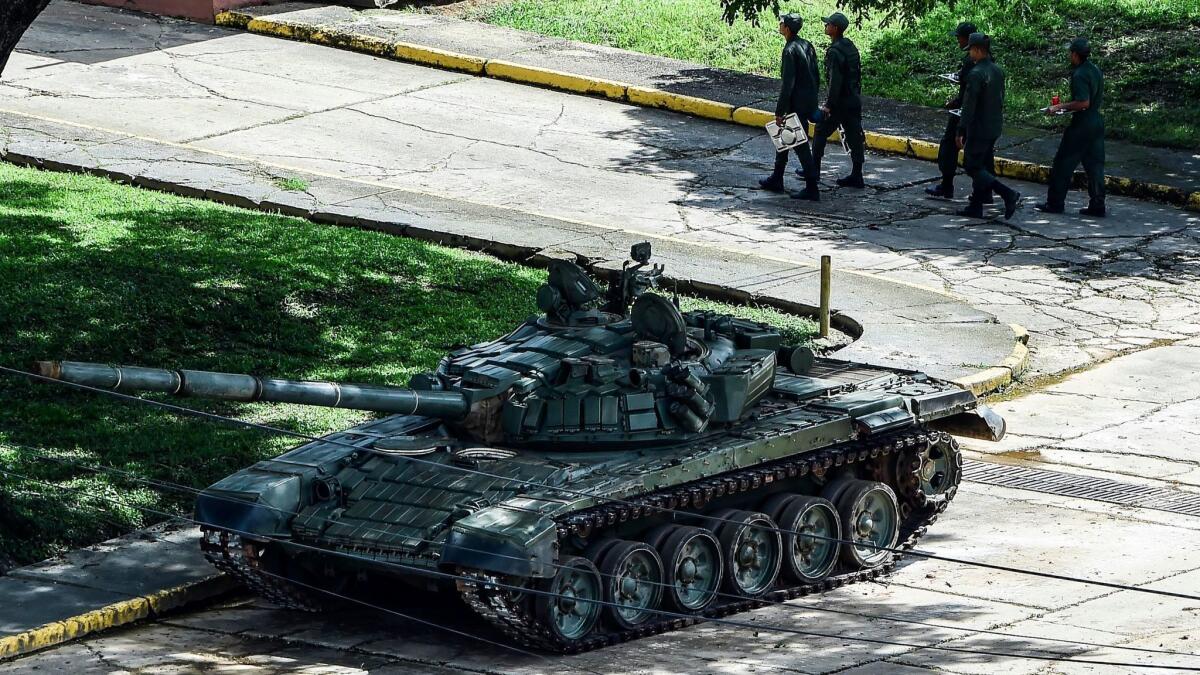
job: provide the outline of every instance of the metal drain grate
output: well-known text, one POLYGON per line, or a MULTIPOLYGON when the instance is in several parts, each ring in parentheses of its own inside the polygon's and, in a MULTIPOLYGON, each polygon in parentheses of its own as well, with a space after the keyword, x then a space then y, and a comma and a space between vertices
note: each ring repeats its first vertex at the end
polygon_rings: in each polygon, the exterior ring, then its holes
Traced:
POLYGON ((1195 516, 1200 516, 1200 494, 1167 488, 1131 484, 1103 478, 1009 465, 995 464, 964 459, 963 480, 986 484, 1113 503, 1195 516))

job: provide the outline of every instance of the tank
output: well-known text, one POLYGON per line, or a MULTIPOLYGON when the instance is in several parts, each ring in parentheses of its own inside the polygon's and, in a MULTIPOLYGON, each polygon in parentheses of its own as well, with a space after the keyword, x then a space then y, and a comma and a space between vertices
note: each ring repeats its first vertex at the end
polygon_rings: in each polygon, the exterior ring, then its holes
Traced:
POLYGON ((212 563, 274 603, 299 610, 319 610, 328 590, 340 594, 364 580, 452 595, 521 644, 573 653, 884 575, 949 504, 959 485, 962 459, 952 433, 997 441, 1004 435, 1004 421, 961 387, 915 372, 827 358, 788 343, 769 325, 705 311, 681 312, 676 301, 657 291, 664 268, 650 263, 650 245, 642 243, 606 291, 571 262, 554 262, 536 300, 541 312, 500 338, 448 353, 433 372, 419 374, 403 387, 281 380, 247 375, 67 362, 39 362, 42 375, 96 387, 244 401, 282 402, 372 410, 384 415, 241 470, 204 490, 195 502, 204 553, 212 563))

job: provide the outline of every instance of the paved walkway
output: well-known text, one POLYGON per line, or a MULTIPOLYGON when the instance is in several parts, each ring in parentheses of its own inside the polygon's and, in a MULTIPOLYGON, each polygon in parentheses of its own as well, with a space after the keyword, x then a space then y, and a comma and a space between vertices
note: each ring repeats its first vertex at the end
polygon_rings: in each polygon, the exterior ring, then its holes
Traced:
MULTIPOLYGON (((1113 476, 1130 483, 1193 489, 1199 484, 1187 434, 1197 412, 1200 353, 1200 215, 1129 200, 1114 200, 1114 219, 1039 218, 1025 211, 1011 223, 957 218, 917 193, 928 164, 872 156, 869 191, 830 191, 820 205, 804 205, 745 189, 770 155, 764 139, 746 129, 234 32, 60 2, 33 28, 0 88, 5 152, 83 166, 183 183, 202 196, 261 204, 350 224, 384 225, 415 236, 522 244, 541 255, 577 254, 612 265, 635 239, 652 234, 670 270, 769 294, 813 293, 811 259, 830 251, 845 274, 836 286, 864 289, 837 300, 881 335, 923 335, 923 355, 944 355, 935 368, 971 370, 962 355, 982 344, 942 344, 924 323, 997 328, 987 313, 1031 326, 1035 368, 1047 374, 1139 348, 1026 398, 998 404, 1016 435, 1000 446, 971 445, 972 457, 1011 462, 1051 461, 1064 470, 1113 476), (310 181, 307 192, 287 192, 273 183, 290 174, 310 181), (912 282, 950 292, 984 311, 912 287, 912 282)), ((249 602, 161 620, 83 640, 0 666, 2 672, 222 671, 263 672, 566 673, 918 672, 1001 673, 1130 672, 853 642, 854 636, 1001 651, 1030 650, 1034 641, 891 622, 881 614, 960 627, 1161 649, 1189 649, 1200 632, 1200 610, 1192 603, 929 561, 910 562, 885 583, 860 585, 742 616, 760 631, 704 626, 576 657, 543 661, 360 609, 322 616, 298 616, 249 602), (847 638, 802 638, 769 632, 770 623, 836 633, 847 638)), ((946 555, 1194 593, 1200 592, 1200 518, 968 482, 922 546, 946 555)), ((1046 645, 1046 653, 1125 661, 1151 657, 1117 650, 1046 645)), ((443 624, 455 611, 424 606, 413 611, 443 624)), ((871 358, 913 363, 913 354, 875 353, 871 358)))
MULTIPOLYGON (((359 183, 359 194, 340 198, 341 209, 403 211, 418 193, 477 207, 590 228, 588 236, 557 236, 557 251, 619 261, 623 247, 589 235, 599 230, 628 238, 646 233, 672 241, 751 254, 742 273, 722 280, 748 282, 752 291, 769 294, 813 270, 802 265, 832 253, 836 267, 948 292, 1003 322, 1024 324, 1032 332, 1032 370, 1054 373, 1152 343, 1200 335, 1200 214, 1156 204, 1113 198, 1109 220, 1041 216, 1027 207, 1010 222, 955 217, 951 205, 922 198, 921 187, 931 179, 929 163, 895 157, 870 157, 867 190, 838 190, 831 181, 848 163, 838 151, 830 155, 822 203, 806 204, 749 189, 772 154, 765 137, 751 129, 606 101, 398 63, 317 46, 58 1, 30 31, 0 85, 0 108, 174 144, 172 152, 107 161, 111 168, 127 161, 173 171, 186 164, 163 162, 179 150, 359 183)), ((855 298, 892 312, 909 310, 898 297, 855 298)), ((943 344, 923 350, 941 365, 984 366, 955 358, 939 359, 943 344)), ((102 163, 116 147, 104 141, 86 153, 102 163)), ((962 321, 925 312, 909 316, 910 322, 962 321)), ((29 123, 6 127, 10 142, 19 141, 29 123)), ((1017 185, 1027 195, 1041 196, 1042 186, 1017 185)), ((74 153, 67 137, 59 148, 74 153)))
MULTIPOLYGON (((371 9, 365 11, 316 3, 291 2, 237 10, 250 17, 263 17, 297 27, 315 27, 328 36, 342 34, 366 36, 433 47, 459 53, 647 87, 741 107, 773 110, 779 89, 779 79, 702 66, 694 63, 552 37, 439 15, 371 9)), ((1106 173, 1177 188, 1188 193, 1200 191, 1200 151, 1151 148, 1124 141, 1109 141, 1106 146, 1106 173)), ((870 131, 938 143, 945 128, 945 114, 942 110, 867 96, 864 111, 864 127, 870 131)), ((1045 165, 1052 163, 1062 132, 1025 126, 1009 126, 997 149, 1003 157, 1045 165)), ((948 71, 956 61, 946 61, 948 71)))

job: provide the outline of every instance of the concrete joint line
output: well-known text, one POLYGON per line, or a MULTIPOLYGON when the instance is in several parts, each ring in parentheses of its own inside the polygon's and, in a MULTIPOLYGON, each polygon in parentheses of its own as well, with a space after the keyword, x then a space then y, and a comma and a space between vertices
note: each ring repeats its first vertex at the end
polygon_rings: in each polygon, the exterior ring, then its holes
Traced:
MULTIPOLYGON (((305 208, 288 205, 286 213, 320 223, 376 230, 438 244, 484 252, 509 261, 544 266, 548 260, 538 248, 467 235, 448 233, 400 222, 379 220, 339 209, 334 206, 305 208)), ((49 167, 42 158, 15 153, 0 151, 0 158, 15 164, 68 172, 82 172, 144 188, 223 203, 242 208, 267 212, 285 212, 273 201, 256 199, 215 188, 204 189, 140 175, 134 175, 93 166, 56 162, 49 167)), ((1018 324, 1008 324, 1014 335, 1014 345, 1009 355, 998 364, 953 381, 977 395, 991 392, 1008 384, 1025 369, 1028 359, 1028 332, 1018 324)), ((677 279, 681 290, 729 302, 761 302, 792 313, 814 314, 817 308, 763 294, 692 279, 677 279)), ((816 267, 808 264, 761 254, 745 252, 706 242, 679 240, 672 236, 601 224, 555 218, 564 222, 656 240, 665 240, 699 248, 748 255, 797 267, 816 267)), ((836 328, 857 337, 863 334, 865 328, 853 318, 835 309, 833 319, 836 328)), ((277 164, 262 163, 267 166, 394 190, 392 186, 334 176, 277 164)), ((157 143, 249 162, 254 160, 238 156, 188 145, 144 138, 157 143)), ((909 286, 954 299, 953 295, 941 290, 898 280, 885 280, 890 283, 909 286)), ((108 131, 75 123, 1 110, 8 113, 65 125, 108 131)), ((882 278, 867 272, 846 269, 845 274, 874 278, 882 278)), ((443 198, 455 197, 433 193, 418 193, 443 198)), ((604 270, 587 266, 595 272, 603 274, 604 270)), ((533 212, 536 216, 555 217, 533 212)))
MULTIPOLYGON (((589 77, 557 70, 468 55, 410 43, 393 41, 340 29, 277 20, 269 16, 256 18, 245 12, 233 10, 216 14, 215 23, 220 26, 358 52, 375 56, 573 93, 596 96, 640 106, 663 109, 683 114, 759 128, 774 118, 774 113, 746 106, 739 107, 726 103, 665 91, 660 89, 589 77)), ((1200 191, 1188 192, 1182 189, 1132 178, 1105 176, 1106 190, 1112 194, 1168 203, 1200 212, 1200 191)), ((930 141, 866 131, 866 147, 879 152, 902 155, 927 161, 937 161, 938 144, 930 141)), ((995 161, 997 176, 1045 184, 1049 181, 1050 167, 1025 161, 998 157, 995 161)), ((1082 174, 1077 174, 1072 182, 1082 186, 1082 174)), ((839 140, 836 132, 830 140, 839 140)))
POLYGON ((220 575, 143 595, 111 604, 19 633, 0 637, 0 662, 71 641, 87 635, 151 618, 207 600, 232 590, 236 585, 227 577, 220 575))

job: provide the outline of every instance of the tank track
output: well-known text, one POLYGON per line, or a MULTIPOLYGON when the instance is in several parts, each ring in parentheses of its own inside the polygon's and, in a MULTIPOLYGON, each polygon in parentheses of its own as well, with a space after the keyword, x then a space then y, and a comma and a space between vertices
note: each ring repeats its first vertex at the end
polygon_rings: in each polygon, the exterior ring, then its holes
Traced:
POLYGON ((321 612, 325 606, 314 592, 301 586, 289 583, 275 575, 264 573, 258 557, 262 549, 242 541, 239 535, 227 531, 201 527, 201 549, 206 559, 215 567, 245 586, 255 594, 275 604, 288 609, 310 612, 321 612))
MULTIPOLYGON (((565 517, 559 524, 560 539, 572 535, 590 536, 602 528, 651 515, 665 509, 702 510, 710 500, 729 495, 750 493, 782 480, 810 475, 821 476, 844 467, 873 461, 866 474, 896 489, 901 517, 897 549, 908 551, 936 520, 957 492, 957 476, 947 491, 933 500, 922 492, 919 479, 920 461, 912 462, 916 450, 939 441, 956 448, 956 441, 941 432, 907 430, 877 439, 854 442, 664 490, 631 499, 622 504, 598 507, 565 517)), ((469 607, 503 633, 519 643, 540 650, 565 653, 577 653, 677 629, 804 596, 825 592, 856 582, 877 579, 893 571, 902 554, 895 554, 887 561, 873 568, 834 574, 817 583, 776 588, 760 598, 740 600, 723 597, 701 613, 685 618, 673 617, 629 630, 601 633, 567 644, 557 641, 532 612, 526 598, 510 588, 520 582, 490 574, 465 573, 471 579, 458 582, 459 593, 469 607)))

